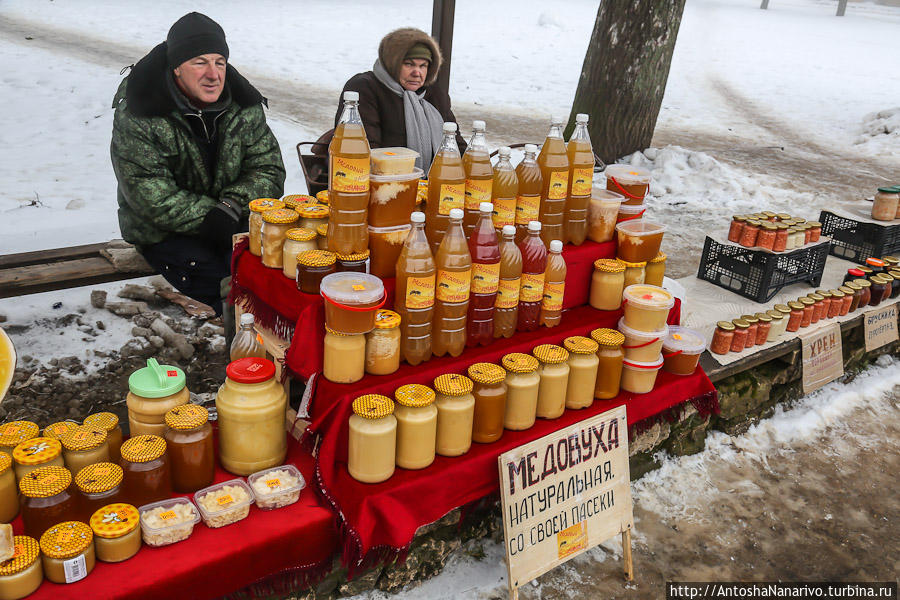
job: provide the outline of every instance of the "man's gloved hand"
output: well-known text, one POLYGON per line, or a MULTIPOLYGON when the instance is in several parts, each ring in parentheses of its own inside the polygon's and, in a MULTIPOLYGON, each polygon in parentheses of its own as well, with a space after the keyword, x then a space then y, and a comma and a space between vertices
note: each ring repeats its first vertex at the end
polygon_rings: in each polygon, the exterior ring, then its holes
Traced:
POLYGON ((200 237, 209 241, 222 248, 230 248, 233 235, 239 231, 241 211, 240 204, 235 200, 227 197, 221 199, 207 214, 201 224, 199 232, 200 237))

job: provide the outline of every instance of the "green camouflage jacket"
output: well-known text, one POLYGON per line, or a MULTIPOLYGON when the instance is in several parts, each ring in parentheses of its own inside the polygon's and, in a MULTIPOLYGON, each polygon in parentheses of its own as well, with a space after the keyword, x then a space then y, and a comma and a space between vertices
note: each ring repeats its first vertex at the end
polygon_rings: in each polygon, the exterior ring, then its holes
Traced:
POLYGON ((265 101, 261 94, 231 66, 227 66, 226 81, 232 100, 217 121, 219 145, 215 169, 211 179, 205 166, 202 152, 188 124, 168 90, 165 78, 169 76, 164 42, 138 62, 120 85, 113 103, 115 110, 111 147, 111 159, 118 183, 118 215, 121 232, 124 240, 139 246, 145 246, 162 241, 171 234, 195 234, 207 213, 223 196, 239 200, 246 217, 249 201, 259 197, 282 197, 285 171, 279 146, 267 124, 262 105, 265 101))

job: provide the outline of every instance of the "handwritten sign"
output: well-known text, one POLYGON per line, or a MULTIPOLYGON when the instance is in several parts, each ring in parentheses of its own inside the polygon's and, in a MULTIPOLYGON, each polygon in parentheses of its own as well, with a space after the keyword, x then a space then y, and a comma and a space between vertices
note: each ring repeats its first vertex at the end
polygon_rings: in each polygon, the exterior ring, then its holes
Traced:
POLYGON ((865 336, 865 346, 867 352, 878 348, 894 341, 898 340, 898 305, 896 302, 888 306, 866 312, 863 317, 865 336))
POLYGON ((802 384, 804 394, 814 391, 843 375, 843 360, 841 330, 839 323, 833 323, 801 338, 802 352, 802 384))
POLYGON ((632 501, 630 493, 628 434, 625 406, 621 406, 504 453, 499 458, 503 519, 510 590, 515 597, 517 588, 568 560, 620 533, 629 532, 633 526, 632 501))

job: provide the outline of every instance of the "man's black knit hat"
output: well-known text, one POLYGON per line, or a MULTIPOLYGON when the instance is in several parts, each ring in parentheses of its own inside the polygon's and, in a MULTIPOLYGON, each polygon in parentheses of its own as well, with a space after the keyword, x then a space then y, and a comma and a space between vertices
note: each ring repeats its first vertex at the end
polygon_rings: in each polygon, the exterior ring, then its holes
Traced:
POLYGON ((197 12, 191 12, 182 17, 172 25, 167 35, 167 57, 168 63, 171 68, 177 67, 186 61, 199 55, 216 53, 228 58, 229 54, 224 31, 220 25, 207 16, 197 12))

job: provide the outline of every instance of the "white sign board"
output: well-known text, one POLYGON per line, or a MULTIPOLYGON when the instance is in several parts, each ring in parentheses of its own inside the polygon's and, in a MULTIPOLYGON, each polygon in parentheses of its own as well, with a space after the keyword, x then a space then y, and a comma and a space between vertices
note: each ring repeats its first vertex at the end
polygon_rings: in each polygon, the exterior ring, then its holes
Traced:
POLYGON ((804 395, 814 391, 843 375, 843 360, 841 331, 839 323, 834 323, 806 336, 801 336, 802 354, 802 383, 804 395))
POLYGON ((874 309, 863 314, 866 352, 870 351, 881 347, 894 341, 898 340, 898 305, 896 302, 888 306, 874 309))

